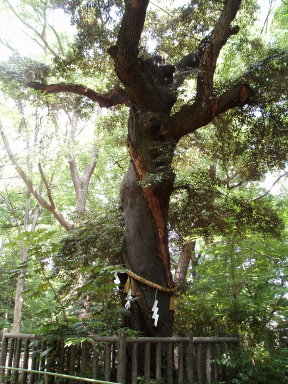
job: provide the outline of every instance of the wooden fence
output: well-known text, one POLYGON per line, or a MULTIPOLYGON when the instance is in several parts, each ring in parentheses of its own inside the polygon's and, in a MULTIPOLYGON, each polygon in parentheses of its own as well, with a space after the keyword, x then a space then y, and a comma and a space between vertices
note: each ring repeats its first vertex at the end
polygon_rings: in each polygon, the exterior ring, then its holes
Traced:
MULTIPOLYGON (((84 341, 76 345, 67 345, 61 338, 54 340, 38 335, 9 333, 5 329, 3 332, 0 359, 0 366, 63 373, 75 376, 80 376, 126 384, 148 384, 152 383, 171 384, 212 384, 223 379, 224 372, 217 364, 216 360, 226 351, 237 346, 239 342, 238 337, 157 337, 97 336, 93 335, 89 336, 89 341, 84 341)), ((0 381, 4 384, 14 383, 29 384, 44 383, 43 375, 33 373, 28 377, 27 373, 1 369, 0 374, 0 381)), ((55 383, 53 377, 44 382, 55 383)))

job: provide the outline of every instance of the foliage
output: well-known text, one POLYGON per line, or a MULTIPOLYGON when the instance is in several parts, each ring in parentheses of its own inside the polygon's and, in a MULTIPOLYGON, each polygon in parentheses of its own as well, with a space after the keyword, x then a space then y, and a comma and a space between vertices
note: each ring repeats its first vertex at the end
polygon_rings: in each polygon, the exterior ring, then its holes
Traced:
POLYGON ((180 299, 180 310, 177 314, 176 321, 176 329, 183 333, 191 331, 195 334, 220 335, 240 332, 246 335, 254 344, 268 337, 273 323, 279 324, 287 306, 285 279, 285 269, 287 261, 287 240, 282 238, 283 245, 273 238, 264 238, 251 236, 245 239, 223 238, 213 242, 201 249, 200 263, 196 270, 197 276, 193 279, 193 283, 180 299), (187 321, 188 317, 190 319, 189 326, 187 321))
POLYGON ((224 369, 226 378, 224 383, 239 384, 249 383, 262 384, 283 384, 287 383, 287 377, 286 373, 288 360, 287 350, 281 349, 270 354, 261 347, 253 351, 245 349, 232 351, 225 353, 218 362, 224 369))
POLYGON ((16 285, 16 281, 17 275, 11 273, 11 269, 15 268, 14 259, 15 255, 15 250, 12 250, 7 257, 3 258, 3 251, 1 252, 0 267, 0 288, 1 292, 0 301, 0 329, 2 329, 9 326, 9 325, 13 320, 13 310, 14 292, 14 288, 16 285))
MULTIPOLYGON (((250 350, 225 355, 220 363, 227 368, 230 383, 284 383, 284 369, 283 336, 287 330, 286 268, 287 264, 287 215, 286 202, 266 193, 261 184, 268 172, 284 171, 287 164, 287 43, 285 25, 288 7, 283 3, 277 10, 272 25, 276 26, 273 44, 267 44, 251 25, 256 19, 257 3, 246 0, 236 22, 241 28, 240 33, 230 38, 222 53, 221 60, 217 68, 216 96, 242 81, 253 88, 254 94, 250 105, 226 113, 217 118, 208 126, 184 138, 176 147, 173 162, 176 180, 169 213, 169 232, 172 256, 176 261, 186 241, 197 240, 196 253, 198 264, 189 271, 184 292, 179 293, 174 332, 182 335, 190 331, 195 335, 229 335, 239 332, 250 350)), ((59 336, 79 336, 75 343, 90 333, 111 334, 128 330, 122 324, 127 313, 113 283, 114 272, 122 272, 123 237, 123 219, 120 212, 118 191, 128 160, 124 127, 128 116, 127 111, 119 107, 110 112, 99 113, 92 103, 76 96, 42 95, 26 89, 27 82, 80 82, 102 93, 116 83, 111 61, 106 51, 116 40, 124 2, 114 1, 83 2, 52 0, 48 9, 62 9, 69 15, 76 30, 74 41, 63 36, 64 52, 58 46, 57 53, 31 59, 15 53, 0 67, 1 89, 6 98, 14 98, 1 106, 10 127, 14 125, 19 140, 25 138, 33 166, 28 170, 36 186, 40 180, 35 164, 41 160, 51 181, 53 195, 58 206, 77 224, 66 237, 56 228, 49 212, 42 212, 39 231, 16 236, 14 230, 2 228, 1 236, 10 242, 0 259, 1 319, 0 327, 11 323, 14 288, 19 267, 17 247, 21 241, 30 246, 24 313, 24 330, 59 336), (65 130, 71 117, 80 119, 84 140, 78 137, 73 146, 81 172, 86 168, 88 145, 95 141, 98 148, 97 166, 91 184, 89 199, 89 212, 82 223, 77 223, 67 161, 69 141, 65 130), (39 137, 33 145, 33 136, 39 137)), ((197 1, 179 7, 175 4, 168 9, 163 0, 149 8, 140 49, 141 60, 159 53, 172 64, 193 50, 211 29, 223 5, 223 1, 197 1), (187 33, 192 29, 195 33, 188 40, 187 33)), ((196 95, 189 90, 194 87, 197 71, 190 71, 184 84, 176 111, 184 103, 190 103, 196 95)), ((24 1, 16 10, 35 26, 31 6, 42 6, 38 1, 24 1)), ((24 212, 24 199, 13 193, 11 197, 18 215, 24 212)), ((1 201, 1 227, 14 220, 1 201)), ((161 173, 146 179, 152 182, 159 181, 161 173)), ((26 167, 26 159, 22 152, 20 162, 26 167)), ((17 136, 11 128, 11 136, 17 136)))

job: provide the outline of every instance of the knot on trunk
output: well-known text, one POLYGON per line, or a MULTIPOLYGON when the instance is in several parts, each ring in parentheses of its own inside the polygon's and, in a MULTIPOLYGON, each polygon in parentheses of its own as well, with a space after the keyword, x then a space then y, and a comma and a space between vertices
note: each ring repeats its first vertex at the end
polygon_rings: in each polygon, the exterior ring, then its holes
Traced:
POLYGON ((148 112, 142 114, 140 124, 141 122, 142 130, 142 134, 145 136, 153 137, 155 138, 159 136, 159 133, 163 123, 162 119, 160 115, 154 112, 148 112))

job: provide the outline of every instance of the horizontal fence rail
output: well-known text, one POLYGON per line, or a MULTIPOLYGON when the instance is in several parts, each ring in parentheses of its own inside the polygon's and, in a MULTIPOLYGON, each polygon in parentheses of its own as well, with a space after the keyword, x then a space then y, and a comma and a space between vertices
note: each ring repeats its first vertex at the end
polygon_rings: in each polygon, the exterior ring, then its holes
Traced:
POLYGON ((56 373, 44 371, 38 371, 20 368, 17 368, 0 366, 0 369, 6 369, 14 371, 22 372, 27 373, 38 374, 48 376, 58 377, 62 379, 74 380, 99 384, 121 384, 119 383, 111 382, 93 379, 88 378, 71 376, 69 375, 56 373))
MULTIPOLYGON (((115 382, 123 384, 148 384, 152 383, 171 384, 212 384, 222 380, 225 374, 217 362, 223 353, 238 346, 239 342, 238 337, 148 337, 106 336, 89 335, 84 341, 72 344, 70 339, 68 344, 61 338, 53 339, 39 335, 10 333, 5 328, 2 335, 2 341, 0 359, 0 381, 4 384, 16 383, 27 384, 42 383, 41 379, 45 373, 50 372, 51 376, 45 383, 56 383, 60 374, 72 377, 83 377, 100 382, 115 382)), ((61 383, 70 382, 61 377, 61 383)))

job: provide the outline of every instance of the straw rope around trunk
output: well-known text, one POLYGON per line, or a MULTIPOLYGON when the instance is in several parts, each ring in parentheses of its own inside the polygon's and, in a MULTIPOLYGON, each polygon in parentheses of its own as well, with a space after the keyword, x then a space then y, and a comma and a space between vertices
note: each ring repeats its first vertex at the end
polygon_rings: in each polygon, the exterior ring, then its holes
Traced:
POLYGON ((176 286, 172 288, 167 288, 152 282, 138 275, 130 270, 128 270, 126 271, 127 275, 128 275, 138 281, 152 288, 154 288, 159 291, 169 294, 174 294, 179 288, 180 287, 176 286))

